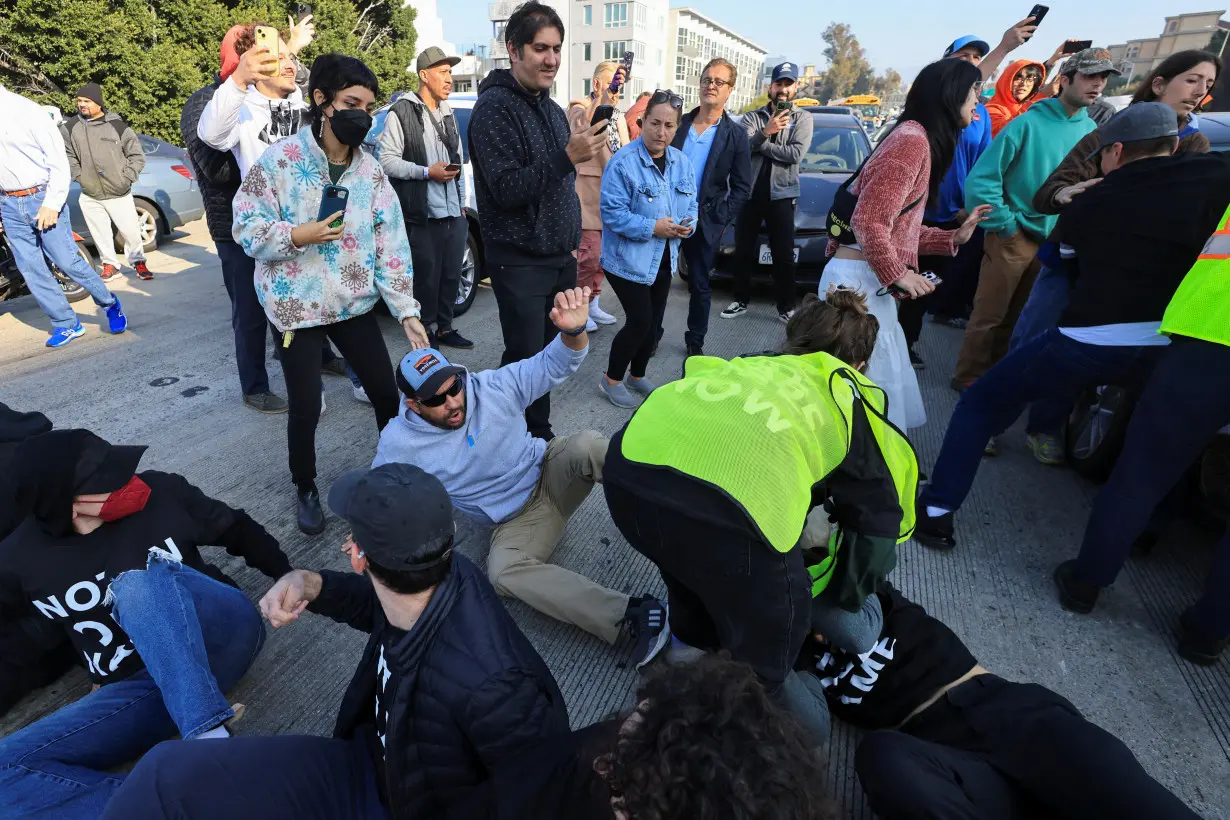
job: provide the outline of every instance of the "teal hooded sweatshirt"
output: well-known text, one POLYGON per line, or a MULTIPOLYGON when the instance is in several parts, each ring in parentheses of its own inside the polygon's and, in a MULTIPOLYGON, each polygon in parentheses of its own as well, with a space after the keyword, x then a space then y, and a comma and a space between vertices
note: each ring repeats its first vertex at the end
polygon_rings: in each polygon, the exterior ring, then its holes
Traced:
POLYGON ((1058 216, 1038 213, 1032 205, 1034 194, 1080 139, 1095 129, 1096 125, 1083 108, 1070 118, 1059 99, 1051 98, 1036 102, 1024 113, 1008 123, 974 165, 966 181, 965 192, 965 208, 969 211, 982 204, 989 204, 994 208, 982 226, 986 232, 1008 236, 1022 229, 1035 241, 1042 242, 1055 227, 1058 216))

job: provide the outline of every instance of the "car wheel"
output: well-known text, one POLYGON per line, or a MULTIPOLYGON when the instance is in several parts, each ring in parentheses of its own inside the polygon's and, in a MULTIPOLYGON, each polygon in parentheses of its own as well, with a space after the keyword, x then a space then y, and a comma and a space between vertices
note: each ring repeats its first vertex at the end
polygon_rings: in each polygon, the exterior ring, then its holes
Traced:
MULTIPOLYGON (((159 217, 156 208, 145 200, 134 199, 137 215, 143 251, 148 253, 157 249, 159 242, 159 217)), ((123 240, 117 230, 114 240, 117 252, 121 253, 125 252, 123 240)))
MULTIPOLYGON (((68 302, 78 302, 87 298, 89 294, 85 287, 73 280, 48 259, 49 267, 68 302)), ((92 255, 82 241, 76 242, 79 255, 91 269, 97 272, 92 255)))
POLYGON ((680 280, 685 282, 689 282, 689 273, 686 261, 682 253, 680 252, 677 265, 677 274, 680 280))
POLYGON ((477 285, 480 278, 479 269, 480 256, 477 241, 472 230, 468 230, 465 251, 463 257, 454 310, 454 316, 460 316, 470 309, 477 295, 477 285))
POLYGON ((1074 407, 1070 415, 1065 438, 1067 461, 1078 474, 1093 481, 1104 482, 1109 476, 1122 449, 1135 399, 1126 389, 1115 386, 1100 386, 1083 394, 1074 407))

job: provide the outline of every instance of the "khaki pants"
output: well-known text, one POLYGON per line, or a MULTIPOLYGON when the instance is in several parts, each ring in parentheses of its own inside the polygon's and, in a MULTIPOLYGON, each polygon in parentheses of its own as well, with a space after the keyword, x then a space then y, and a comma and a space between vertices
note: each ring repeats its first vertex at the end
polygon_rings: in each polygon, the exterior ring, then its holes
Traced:
POLYGON ((608 589, 578 574, 548 562, 557 545, 569 518, 601 480, 608 444, 608 439, 592 430, 551 439, 545 454, 540 479, 525 507, 513 518, 499 525, 492 534, 488 566, 489 579, 500 594, 516 598, 550 617, 577 626, 613 644, 621 631, 618 623, 625 615, 629 597, 625 594, 608 589))
POLYGON ((112 228, 113 221, 124 242, 127 261, 131 265, 145 261, 139 222, 134 200, 130 193, 122 197, 103 200, 96 200, 82 193, 79 198, 81 212, 102 262, 116 267, 120 265, 115 250, 112 228))
POLYGON ((1007 353, 1013 329, 1040 269, 1040 263, 1036 257, 1040 245, 1019 229, 1014 235, 1007 237, 996 234, 987 234, 984 243, 984 254, 972 313, 967 326, 958 359, 955 376, 961 382, 972 382, 984 374, 1007 353))

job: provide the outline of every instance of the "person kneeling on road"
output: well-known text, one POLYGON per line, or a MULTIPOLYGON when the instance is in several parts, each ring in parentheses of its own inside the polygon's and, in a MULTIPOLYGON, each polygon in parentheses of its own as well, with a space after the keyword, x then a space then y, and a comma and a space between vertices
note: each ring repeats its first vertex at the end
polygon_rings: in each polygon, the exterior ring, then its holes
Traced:
POLYGON ((228 577, 202 559, 199 546, 216 543, 273 579, 291 569, 276 541, 247 514, 209 498, 178 475, 136 469, 145 447, 112 445, 84 429, 47 432, 21 443, 16 453, 20 505, 30 514, 0 546, 0 608, 28 600, 71 640, 79 661, 84 658, 94 691, 0 741, 0 817, 97 818, 125 776, 106 771, 136 758, 177 732, 186 740, 229 736, 225 723, 237 715, 223 694, 242 678, 261 649, 265 634, 258 611, 228 577))
POLYGON ((432 349, 412 351, 400 363, 395 377, 405 398, 405 411, 383 429, 373 467, 394 462, 415 464, 439 478, 460 510, 480 522, 494 525, 487 574, 499 593, 520 599, 544 614, 575 625, 613 644, 626 620, 638 638, 638 659, 664 625, 665 614, 661 603, 650 596, 632 597, 602 586, 567 569, 548 563, 568 520, 602 478, 608 440, 593 430, 554 438, 549 443, 530 435, 523 413, 530 404, 564 382, 578 369, 590 349, 586 327, 590 295, 587 288, 574 288, 557 294, 550 318, 561 333, 535 356, 491 371, 472 373, 432 349))
MULTIPOLYGON (((685 378, 655 390, 611 442, 606 464, 604 489, 614 522, 632 546, 658 566, 669 593, 669 625, 676 641, 663 655, 669 663, 694 657, 698 650, 728 650, 733 659, 750 664, 771 695, 803 722, 818 747, 828 743, 829 719, 816 678, 792 673, 791 666, 809 631, 841 632, 859 652, 873 645, 878 629, 867 630, 866 599, 896 564, 896 544, 912 532, 918 464, 907 438, 886 420, 884 392, 859 373, 870 357, 879 326, 859 292, 834 288, 823 302, 810 293, 788 322, 785 353, 725 360, 695 355, 685 362, 685 378), (839 526, 831 537, 816 539, 805 524, 813 510, 830 512, 839 526)), ((665 648, 671 636, 663 633, 647 662, 665 648)))
POLYGON ((946 625, 884 581, 875 595, 885 618, 877 644, 860 655, 836 649, 822 633, 810 637, 798 664, 820 676, 832 713, 856 727, 872 730, 856 749, 855 768, 871 809, 885 820, 974 820, 978 818, 1046 817, 1054 820, 1193 819, 1198 816, 1148 774, 1121 740, 1084 718, 1068 700, 1038 684, 1009 682, 983 669, 957 635, 946 625))
POLYGON ((390 464, 370 470, 353 470, 336 480, 327 498, 332 512, 348 522, 352 533, 342 548, 354 573, 294 570, 277 582, 261 600, 261 609, 276 629, 295 620, 306 608, 371 635, 342 702, 332 739, 311 736, 241 737, 222 743, 165 743, 143 758, 103 818, 186 817, 290 817, 322 820, 469 817, 457 807, 487 789, 492 767, 521 758, 527 750, 550 737, 567 736, 569 725, 564 700, 549 670, 508 613, 479 569, 454 549, 453 506, 441 481, 412 465, 390 464))

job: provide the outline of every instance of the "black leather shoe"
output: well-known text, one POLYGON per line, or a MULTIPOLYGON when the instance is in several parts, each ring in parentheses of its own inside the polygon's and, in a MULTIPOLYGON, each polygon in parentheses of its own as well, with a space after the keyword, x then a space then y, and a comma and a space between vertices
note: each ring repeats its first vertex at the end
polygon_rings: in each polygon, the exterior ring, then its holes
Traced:
POLYGON ((450 329, 437 334, 436 344, 442 346, 465 350, 474 349, 474 342, 461 335, 456 329, 450 329))
POLYGON ((298 527, 304 534, 317 535, 325 531, 325 520, 318 492, 315 488, 297 491, 298 505, 298 527))
POLYGON ((925 547, 938 550, 947 551, 955 547, 953 512, 948 512, 934 517, 927 515, 925 506, 920 503, 917 507, 915 530, 912 537, 925 547))
POLYGON ((1180 656, 1193 663, 1206 666, 1214 665, 1230 643, 1230 636, 1219 638, 1211 638, 1194 630, 1192 626, 1191 609, 1183 611, 1180 619, 1181 631, 1178 649, 1180 656))
POLYGON ((702 345, 686 344, 686 357, 697 356, 703 356, 704 353, 702 345))
POLYGON ((1053 574, 1053 578, 1058 590, 1061 605, 1065 610, 1080 614, 1088 614, 1093 611, 1101 588, 1077 578, 1075 574, 1076 559, 1072 559, 1057 566, 1053 574))

